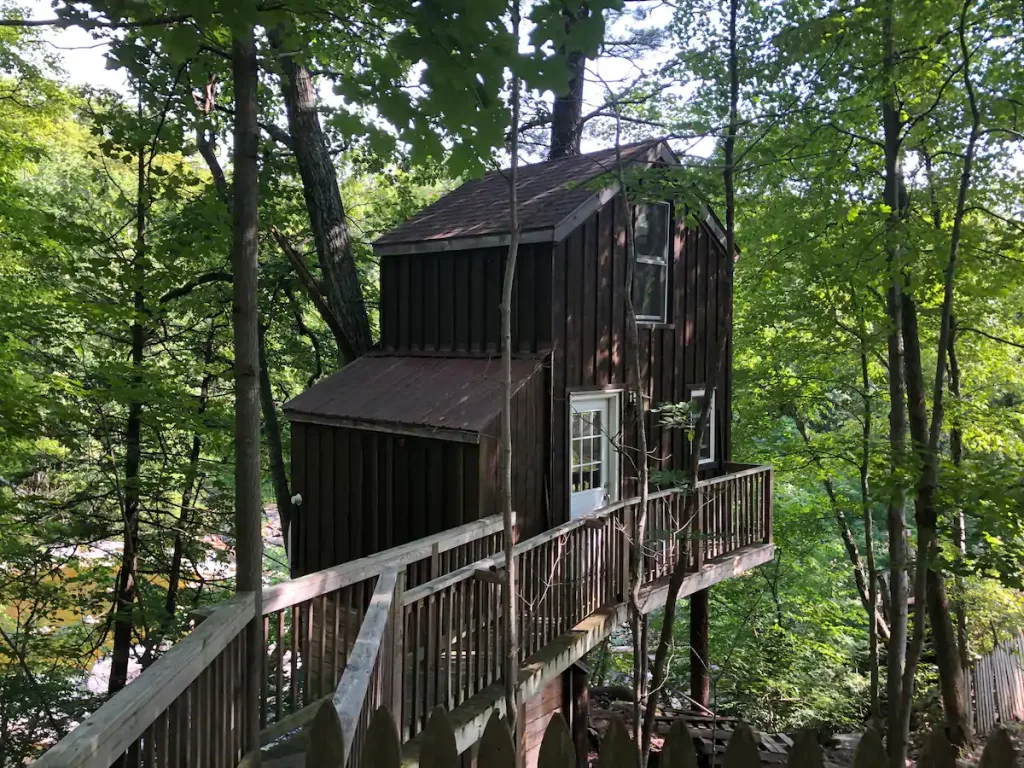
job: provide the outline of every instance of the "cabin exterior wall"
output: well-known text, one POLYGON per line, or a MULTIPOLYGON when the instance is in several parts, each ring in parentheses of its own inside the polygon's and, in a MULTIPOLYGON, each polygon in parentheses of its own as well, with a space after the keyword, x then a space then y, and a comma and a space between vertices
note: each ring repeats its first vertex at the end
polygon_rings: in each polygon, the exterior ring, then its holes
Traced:
MULTIPOLYGON (((578 393, 628 390, 630 355, 626 330, 624 199, 617 195, 558 243, 525 244, 520 252, 513 301, 513 345, 516 356, 544 356, 545 368, 522 386, 513 401, 513 505, 519 517, 519 536, 531 536, 569 519, 569 398, 578 393)), ((300 574, 327 567, 500 511, 499 425, 496 419, 475 444, 293 423, 293 486, 305 499, 298 515, 295 563, 300 574), (337 468, 327 476, 317 468, 324 462, 337 468)), ((682 431, 663 429, 648 410, 660 404, 688 400, 691 390, 708 387, 721 314, 728 308, 724 247, 706 223, 687 226, 685 211, 673 210, 667 322, 639 324, 640 359, 652 469, 684 469, 686 444, 682 431)), ((498 353, 500 291, 507 248, 387 255, 381 258, 382 354, 496 357, 498 353)), ((716 462, 701 469, 713 473, 730 460, 731 349, 718 382, 715 430, 716 462)), ((637 408, 622 398, 622 443, 635 446, 637 408)), ((620 496, 627 497, 637 492, 633 459, 622 461, 620 496)))
MULTIPOLYGON (((499 355, 500 320, 499 309, 507 247, 488 248, 389 255, 381 257, 381 350, 388 354, 432 354, 482 356, 499 355)), ((516 354, 538 353, 551 347, 551 243, 522 244, 518 254, 513 296, 512 343, 516 354)))
POLYGON ((291 563, 293 575, 303 575, 393 547, 481 518, 496 503, 489 496, 493 489, 481 485, 487 461, 494 461, 480 444, 292 421, 292 487, 303 498, 293 517, 291 563))
MULTIPOLYGON (((624 390, 635 378, 626 365, 631 357, 627 339, 625 297, 626 237, 623 198, 619 195, 582 223, 566 239, 555 245, 552 266, 551 439, 552 517, 555 524, 569 519, 569 397, 574 393, 604 390, 624 390)), ((667 323, 641 323, 639 329, 641 380, 650 406, 688 400, 691 390, 708 386, 718 342, 719 317, 732 297, 727 292, 724 249, 706 224, 687 228, 685 212, 674 207, 667 323)), ((663 429, 648 409, 645 413, 649 450, 653 451, 652 469, 684 469, 686 444, 682 431, 663 429)), ((717 420, 714 425, 717 461, 703 468, 711 472, 730 459, 731 349, 718 382, 717 420)), ((623 443, 636 446, 636 408, 626 402, 623 411, 623 443)), ((635 472, 624 471, 622 496, 636 493, 635 472)))

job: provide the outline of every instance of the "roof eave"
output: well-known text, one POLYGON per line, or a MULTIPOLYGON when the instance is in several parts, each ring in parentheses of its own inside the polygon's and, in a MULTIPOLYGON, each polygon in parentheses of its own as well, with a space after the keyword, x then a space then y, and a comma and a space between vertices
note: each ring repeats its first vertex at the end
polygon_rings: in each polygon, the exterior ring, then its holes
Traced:
MULTIPOLYGON (((374 243, 373 248, 375 256, 402 255, 500 247, 508 247, 511 238, 508 233, 477 236, 469 236, 390 243, 374 243)), ((541 229, 527 230, 520 234, 520 243, 532 243, 551 242, 557 239, 555 233, 557 228, 549 227, 541 229)))
POLYGON ((482 432, 465 429, 382 421, 306 413, 285 408, 284 412, 289 421, 312 424, 415 437, 423 437, 475 444, 480 442, 482 432))

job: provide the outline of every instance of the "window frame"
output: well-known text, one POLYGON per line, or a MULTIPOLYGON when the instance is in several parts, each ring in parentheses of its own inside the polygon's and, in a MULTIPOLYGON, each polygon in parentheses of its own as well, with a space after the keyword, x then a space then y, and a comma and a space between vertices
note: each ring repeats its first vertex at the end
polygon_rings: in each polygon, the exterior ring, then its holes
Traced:
MULTIPOLYGON (((702 444, 702 454, 699 459, 698 465, 703 466, 713 464, 717 462, 716 445, 717 392, 713 390, 711 394, 711 404, 708 423, 709 435, 706 445, 702 444), (706 446, 709 454, 706 459, 703 455, 703 450, 706 446)), ((690 402, 693 402, 695 398, 703 398, 707 396, 707 389, 705 385, 701 387, 695 387, 690 390, 690 402)))
POLYGON ((572 514, 573 480, 574 463, 573 458, 573 443, 575 439, 573 435, 573 415, 587 410, 585 405, 603 401, 606 406, 607 422, 598 433, 601 450, 601 471, 606 484, 607 500, 593 511, 595 511, 621 499, 621 458, 614 445, 622 433, 622 409, 621 400, 622 390, 610 390, 585 391, 569 393, 567 435, 565 447, 568 452, 567 469, 567 479, 569 495, 569 519, 574 519, 572 514), (578 409, 582 405, 582 410, 578 409))
MULTIPOLYGON (((661 201, 638 203, 633 205, 634 236, 633 245, 636 263, 659 266, 663 269, 662 292, 662 306, 660 315, 636 315, 637 323, 656 324, 669 324, 670 320, 668 312, 669 306, 670 281, 671 273, 670 269, 671 255, 672 207, 670 203, 661 201), (667 212, 667 224, 662 255, 640 254, 636 248, 635 225, 639 206, 647 206, 664 208, 667 212)), ((634 273, 633 285, 630 290, 635 291, 636 277, 634 273)))

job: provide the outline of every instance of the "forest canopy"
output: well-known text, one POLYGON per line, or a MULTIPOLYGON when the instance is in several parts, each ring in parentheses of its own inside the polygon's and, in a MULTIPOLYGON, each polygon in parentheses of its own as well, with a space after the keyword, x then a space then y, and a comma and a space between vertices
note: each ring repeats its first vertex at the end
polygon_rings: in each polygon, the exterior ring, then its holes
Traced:
MULTIPOLYGON (((889 730, 935 721, 964 728, 964 667, 1024 627, 1024 20, 1017 0, 679 0, 526 2, 520 35, 504 0, 282 4, 233 2, 54 3, 53 10, 0 4, 0 747, 0 766, 15 765, 45 750, 190 631, 192 610, 219 602, 235 588, 238 499, 235 330, 239 219, 253 203, 257 374, 259 495, 267 517, 262 582, 288 578, 290 435, 282 404, 372 348, 380 336, 380 271, 370 243, 442 194, 507 162, 513 145, 524 163, 660 136, 683 164, 683 183, 645 182, 685 206, 717 210, 735 237, 733 328, 733 459, 775 466, 775 561, 710 590, 711 708, 778 731, 813 725, 855 730, 872 717, 887 717, 889 730), (82 85, 53 44, 57 29, 84 29, 95 38, 94 61, 121 76, 123 88, 82 85), (241 98, 238 44, 252 33, 252 99, 241 98), (256 128, 246 155, 233 132, 248 108, 256 128), (235 188, 243 162, 254 172, 251 201, 235 188), (512 90, 523 114, 511 123, 512 90)), ((665 680, 665 699, 681 704, 689 694, 688 609, 680 605, 665 680)), ((592 685, 631 680, 635 659, 614 642, 591 657, 592 685)))

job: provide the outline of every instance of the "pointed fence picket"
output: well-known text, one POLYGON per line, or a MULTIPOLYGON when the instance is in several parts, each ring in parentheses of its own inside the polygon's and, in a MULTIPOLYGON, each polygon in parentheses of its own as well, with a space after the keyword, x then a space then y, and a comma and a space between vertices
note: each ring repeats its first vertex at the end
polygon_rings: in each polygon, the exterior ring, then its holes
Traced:
MULTIPOLYGON (((447 712, 440 706, 434 709, 419 739, 419 768, 455 768, 461 764, 453 728, 447 712)), ((383 706, 373 714, 362 744, 362 765, 368 768, 402 768, 401 749, 398 731, 392 716, 383 706)), ((515 768, 515 753, 512 740, 504 721, 495 711, 488 722, 476 751, 476 764, 488 768, 515 768)), ((556 714, 547 725, 539 751, 537 768, 576 768, 576 753, 568 727, 560 714, 556 714)), ((636 760, 636 746, 622 719, 614 719, 603 738, 598 757, 598 768, 632 768, 636 760)), ((658 757, 658 768, 697 768, 700 764, 694 742, 685 722, 681 719, 672 724, 658 757)), ((723 768, 763 768, 758 736, 747 724, 739 723, 732 734, 723 757, 714 764, 723 768)), ((798 735, 785 763, 788 768, 824 768, 824 754, 815 731, 808 730, 798 735)), ((1015 768, 1018 755, 1007 732, 1001 728, 989 739, 978 768, 1015 768)), ((942 730, 935 730, 927 740, 916 768, 956 768, 955 752, 942 730)), ((875 730, 869 728, 860 741, 854 756, 854 768, 883 768, 888 763, 881 737, 875 730)), ((342 768, 336 743, 310 742, 307 753, 315 765, 327 768, 342 768)))

